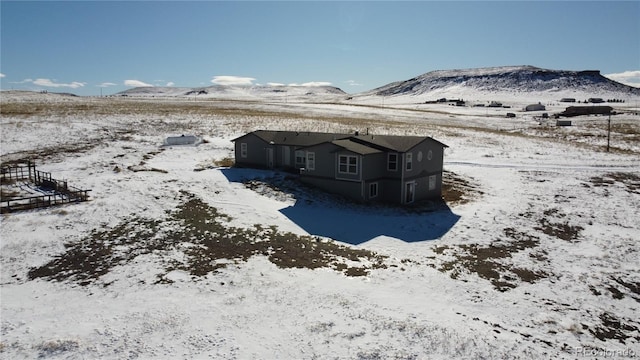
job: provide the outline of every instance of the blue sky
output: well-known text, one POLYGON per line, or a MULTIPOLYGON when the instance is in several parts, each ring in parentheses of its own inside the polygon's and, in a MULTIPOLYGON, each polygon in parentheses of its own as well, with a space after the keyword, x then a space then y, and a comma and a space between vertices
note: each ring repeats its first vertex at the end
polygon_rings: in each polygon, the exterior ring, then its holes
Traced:
POLYGON ((194 87, 234 83, 257 84, 330 84, 350 93, 360 92, 435 70, 513 65, 531 65, 548 69, 569 70, 595 69, 620 81, 640 86, 640 2, 515 1, 489 2, 482 1, 458 2, 413 1, 409 2, 328 2, 295 1, 281 2, 168 1, 162 2, 123 1, 19 2, 1 0, 0 5, 0 83, 3 90, 14 89, 45 90, 86 95, 112 94, 139 85, 194 87))

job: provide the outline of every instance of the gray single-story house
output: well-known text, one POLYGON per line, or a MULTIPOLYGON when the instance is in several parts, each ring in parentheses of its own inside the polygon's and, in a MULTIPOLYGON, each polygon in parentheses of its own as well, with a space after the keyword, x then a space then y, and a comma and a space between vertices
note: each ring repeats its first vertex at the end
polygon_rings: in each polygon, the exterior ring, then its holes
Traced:
POLYGON ((414 136, 368 135, 307 132, 258 130, 244 135, 232 140, 235 144, 235 161, 237 166, 268 168, 276 168, 299 172, 301 181, 318 187, 330 192, 341 194, 359 201, 377 201, 404 204, 409 204, 423 200, 440 198, 442 190, 443 156, 446 145, 430 137, 414 136))

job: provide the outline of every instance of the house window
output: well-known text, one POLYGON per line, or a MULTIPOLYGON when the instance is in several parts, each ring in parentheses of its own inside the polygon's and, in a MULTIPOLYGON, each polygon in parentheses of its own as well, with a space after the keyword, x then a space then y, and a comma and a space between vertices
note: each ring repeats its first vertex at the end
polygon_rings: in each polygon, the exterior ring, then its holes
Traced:
POLYGON ((397 170, 398 154, 396 153, 389 153, 388 156, 388 170, 391 171, 395 171, 397 170))
POLYGON ((412 169, 412 153, 406 153, 405 157, 406 161, 406 167, 405 167, 407 171, 411 171, 412 169))
POLYGON ((296 152, 295 150, 295 161, 296 165, 303 166, 305 166, 306 161, 305 156, 305 152, 301 150, 297 150, 296 152))
POLYGON ((346 155, 340 155, 339 158, 339 167, 338 169, 339 173, 352 174, 357 174, 357 158, 356 156, 346 155))
POLYGON ((375 183, 370 183, 369 186, 369 198, 374 198, 378 196, 378 184, 377 182, 375 183))
POLYGON ((436 189, 436 184, 437 176, 435 175, 430 175, 428 179, 428 188, 430 191, 436 189))
POLYGON ((427 154, 427 158, 428 160, 432 160, 433 156, 433 154, 432 150, 429 150, 427 154))
POLYGON ((306 155, 306 169, 309 170, 315 170, 315 153, 313 152, 307 152, 306 155))
POLYGON ((247 158, 247 143, 242 143, 240 144, 241 152, 241 157, 243 158, 247 158))

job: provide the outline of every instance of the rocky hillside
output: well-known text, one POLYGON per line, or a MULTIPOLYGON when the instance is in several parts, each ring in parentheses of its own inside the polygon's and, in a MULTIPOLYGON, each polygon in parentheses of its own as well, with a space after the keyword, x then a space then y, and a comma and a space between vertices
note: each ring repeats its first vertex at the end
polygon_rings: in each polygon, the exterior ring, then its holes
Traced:
POLYGON ((421 95, 453 89, 458 92, 462 89, 468 91, 472 90, 482 93, 505 92, 518 93, 541 92, 573 92, 589 94, 620 94, 621 97, 640 96, 640 89, 619 83, 602 76, 598 70, 577 71, 557 70, 544 69, 531 66, 517 66, 513 67, 497 67, 457 70, 445 70, 433 71, 408 80, 395 82, 372 90, 361 95, 393 96, 400 95, 421 95))

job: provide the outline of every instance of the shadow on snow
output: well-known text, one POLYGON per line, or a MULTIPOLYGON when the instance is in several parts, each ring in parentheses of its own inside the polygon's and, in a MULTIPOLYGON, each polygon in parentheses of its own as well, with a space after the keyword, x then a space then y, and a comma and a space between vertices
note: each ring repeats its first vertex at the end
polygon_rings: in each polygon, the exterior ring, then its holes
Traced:
POLYGON ((299 182, 296 175, 273 171, 237 168, 229 168, 220 170, 230 182, 239 182, 263 195, 274 197, 274 193, 285 196, 294 201, 294 205, 281 209, 280 212, 311 235, 323 236, 354 245, 360 244, 380 236, 387 236, 409 242, 429 241, 437 239, 446 234, 461 217, 452 212, 444 201, 433 202, 410 207, 402 207, 398 205, 370 204, 360 204, 339 196, 331 194, 299 182))

